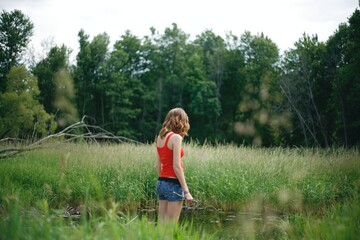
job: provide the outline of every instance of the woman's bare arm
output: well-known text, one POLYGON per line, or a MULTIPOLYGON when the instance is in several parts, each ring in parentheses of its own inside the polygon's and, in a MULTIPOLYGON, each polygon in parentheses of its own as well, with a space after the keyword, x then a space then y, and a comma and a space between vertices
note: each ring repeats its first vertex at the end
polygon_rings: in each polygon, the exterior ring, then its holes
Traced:
POLYGON ((156 153, 156 167, 158 175, 159 176, 160 176, 161 170, 161 161, 159 157, 158 153, 156 153))
POLYGON ((186 199, 187 201, 191 201, 194 199, 193 198, 190 193, 186 182, 184 173, 180 163, 181 157, 181 150, 182 138, 180 135, 176 134, 175 134, 171 137, 173 149, 173 165, 174 171, 178 179, 185 194, 186 199))

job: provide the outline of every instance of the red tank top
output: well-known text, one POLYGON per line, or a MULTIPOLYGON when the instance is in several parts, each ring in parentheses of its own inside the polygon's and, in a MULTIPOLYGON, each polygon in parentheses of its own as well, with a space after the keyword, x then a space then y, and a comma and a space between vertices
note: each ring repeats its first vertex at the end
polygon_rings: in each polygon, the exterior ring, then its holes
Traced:
MULTIPOLYGON (((167 136, 165 143, 163 147, 157 147, 157 151, 159 155, 161 162, 161 170, 160 177, 168 177, 177 178, 173 168, 173 150, 168 148, 168 142, 170 138, 174 133, 172 133, 167 136)), ((181 148, 181 153, 180 164, 182 169, 184 170, 182 159, 181 159, 184 155, 184 150, 185 149, 181 148)))

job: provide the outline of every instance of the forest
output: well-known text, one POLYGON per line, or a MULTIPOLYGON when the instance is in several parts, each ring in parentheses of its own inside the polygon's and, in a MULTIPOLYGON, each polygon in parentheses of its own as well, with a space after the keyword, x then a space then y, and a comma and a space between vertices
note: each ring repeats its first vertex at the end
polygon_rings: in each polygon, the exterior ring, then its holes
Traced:
POLYGON ((34 23, 19 10, 8 11, 2 10, 0 18, 0 139, 37 139, 59 131, 85 117, 88 124, 98 126, 111 133, 145 143, 153 141, 168 110, 175 107, 183 107, 189 116, 191 128, 189 132, 189 139, 201 143, 231 143, 248 146, 285 146, 324 147, 339 146, 350 147, 360 145, 360 13, 357 8, 345 23, 340 24, 326 42, 319 41, 317 36, 304 33, 292 47, 281 54, 277 45, 267 36, 246 31, 240 37, 229 33, 224 37, 217 35, 211 30, 205 30, 193 40, 174 23, 160 33, 152 26, 149 35, 140 38, 127 31, 111 46, 108 34, 104 32, 91 38, 84 29, 80 29, 77 36, 79 45, 75 63, 68 61, 72 50, 64 45, 52 45, 42 59, 26 58, 25 53, 34 31, 34 23))

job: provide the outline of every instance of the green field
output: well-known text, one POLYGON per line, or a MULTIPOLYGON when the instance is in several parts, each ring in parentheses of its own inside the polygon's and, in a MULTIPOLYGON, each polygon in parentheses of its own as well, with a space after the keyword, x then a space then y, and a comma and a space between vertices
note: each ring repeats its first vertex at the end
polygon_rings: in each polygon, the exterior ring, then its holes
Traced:
POLYGON ((155 162, 155 145, 115 144, 98 145, 94 144, 60 144, 22 153, 10 158, 0 159, 0 194, 1 200, 0 215, 0 239, 356 239, 360 233, 360 208, 359 204, 360 184, 360 155, 357 149, 332 148, 328 149, 278 148, 253 148, 228 145, 215 147, 186 144, 184 162, 187 181, 196 203, 184 207, 179 224, 175 227, 162 226, 156 225, 156 208, 157 202, 155 190, 156 177, 155 162), (78 208, 79 214, 69 214, 71 208, 78 208))

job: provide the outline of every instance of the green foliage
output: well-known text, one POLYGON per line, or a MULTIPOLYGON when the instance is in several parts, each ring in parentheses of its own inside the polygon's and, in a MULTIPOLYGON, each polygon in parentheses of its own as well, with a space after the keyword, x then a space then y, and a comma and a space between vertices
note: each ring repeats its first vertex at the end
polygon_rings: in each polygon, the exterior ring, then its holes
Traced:
POLYGON ((105 97, 105 88, 103 83, 106 82, 106 78, 110 74, 105 72, 106 65, 106 61, 108 57, 108 46, 110 42, 109 37, 106 33, 96 35, 90 43, 89 36, 81 29, 78 35, 79 39, 80 49, 76 59, 77 63, 74 69, 74 85, 77 93, 76 98, 78 113, 82 116, 86 115, 92 117, 97 125, 101 125, 106 123, 105 117, 108 106, 105 97))
POLYGON ((8 92, 12 92, 18 94, 25 93, 34 98, 38 96, 40 92, 37 83, 37 79, 29 73, 25 67, 23 66, 19 66, 12 68, 8 74, 7 75, 7 84, 6 91, 8 92))
POLYGON ((156 60, 157 61, 153 63, 157 65, 155 70, 157 87, 156 85, 157 95, 157 130, 159 130, 163 120, 169 109, 177 106, 181 106, 185 108, 184 103, 188 99, 184 99, 185 83, 185 75, 187 68, 187 59, 188 55, 186 46, 188 39, 188 35, 179 28, 176 24, 172 24, 172 28, 166 28, 163 35, 159 36, 155 40, 159 50, 156 60))
POLYGON ((276 66, 279 58, 279 51, 276 45, 267 37, 262 34, 254 36, 249 32, 245 32, 241 37, 239 48, 245 61, 244 74, 241 92, 241 99, 239 103, 239 110, 236 115, 237 122, 235 126, 235 131, 244 137, 244 141, 259 146, 271 146, 275 140, 275 135, 271 132, 285 124, 278 120, 284 116, 284 112, 276 109, 277 104, 281 101, 279 83, 279 72, 276 66))
POLYGON ((338 76, 338 81, 336 86, 341 98, 343 106, 344 131, 346 132, 346 140, 347 145, 356 145, 360 143, 360 141, 358 137, 360 133, 360 99, 358 94, 360 90, 360 52, 359 48, 360 42, 360 10, 357 8, 349 19, 348 33, 344 50, 345 54, 344 59, 346 63, 341 69, 338 76))
POLYGON ((191 123, 191 135, 196 136, 198 140, 203 141, 206 139, 213 141, 217 138, 217 130, 215 126, 221 112, 221 108, 219 99, 216 93, 216 84, 205 77, 205 70, 199 54, 199 48, 192 49, 192 54, 189 58, 188 62, 189 66, 186 73, 185 81, 184 100, 185 100, 184 105, 187 106, 188 114, 192 116, 191 123))
POLYGON ((343 204, 336 204, 326 213, 324 217, 320 218, 315 216, 316 215, 308 214, 309 215, 301 214, 296 215, 290 218, 289 221, 293 227, 289 232, 289 237, 294 238, 312 239, 319 238, 320 235, 322 239, 355 239, 360 235, 359 229, 360 223, 358 218, 360 211, 358 202, 359 198, 355 196, 356 197, 352 197, 343 204))
POLYGON ((68 62, 70 51, 66 46, 62 45, 61 47, 56 46, 51 48, 46 57, 35 65, 31 72, 38 78, 38 83, 40 91, 39 100, 44 106, 45 110, 49 113, 55 114, 58 110, 54 104, 57 88, 55 77, 59 71, 68 71, 69 67, 68 62))
POLYGON ((325 123, 322 117, 325 113, 326 108, 330 84, 323 81, 323 75, 321 65, 324 59, 325 45, 319 42, 316 35, 311 37, 304 34, 302 38, 295 44, 295 48, 290 50, 285 54, 284 65, 285 72, 282 83, 282 87, 285 93, 288 98, 288 102, 291 103, 289 110, 297 117, 295 126, 300 126, 294 130, 295 134, 304 134, 304 140, 306 145, 314 145, 327 146, 329 143, 325 127, 325 123), (320 130, 315 132, 315 129, 320 130))
MULTIPOLYGON (((161 126, 161 122, 168 110, 177 106, 182 107, 188 112, 192 126, 190 133, 191 137, 201 142, 208 140, 214 143, 221 141, 263 146, 284 145, 328 146, 341 143, 343 138, 346 144, 353 145, 357 140, 349 129, 357 129, 356 107, 357 97, 350 94, 344 94, 350 83, 357 89, 355 69, 357 65, 349 65, 343 61, 352 62, 349 49, 359 41, 351 41, 348 32, 333 43, 335 53, 323 43, 319 42, 316 35, 311 37, 304 34, 284 56, 279 56, 279 50, 274 42, 263 34, 252 35, 249 31, 238 37, 228 33, 226 41, 209 30, 203 32, 191 43, 187 35, 174 24, 160 34, 153 28, 150 37, 146 36, 141 40, 128 31, 115 43, 112 52, 107 51, 108 39, 106 34, 96 36, 91 43, 84 31, 80 31, 79 36, 80 49, 74 73, 79 113, 92 116, 97 124, 102 124, 111 132, 144 141, 151 141, 161 126), (328 54, 332 54, 334 60, 329 60, 328 54)), ((356 24, 356 17, 353 17, 351 24, 356 24)), ((356 40, 356 33, 352 35, 356 40)))
POLYGON ((12 68, 7 76, 7 92, 0 95, 0 104, 1 108, 0 117, 0 137, 16 137, 43 136, 53 132, 56 126, 51 115, 47 114, 41 104, 35 99, 39 93, 37 85, 37 79, 30 74, 23 66, 21 66, 12 68))
POLYGON ((56 120, 59 127, 65 127, 70 125, 76 122, 78 118, 77 113, 77 109, 76 109, 73 101, 75 94, 72 77, 68 71, 62 69, 54 74, 54 82, 56 89, 55 89, 53 106, 57 110, 56 115, 56 120))
POLYGON ((22 53, 27 46, 33 33, 33 24, 28 17, 27 17, 19 10, 14 10, 11 12, 7 12, 3 10, 0 16, 0 93, 4 92, 6 87, 6 76, 11 68, 19 64, 20 58, 22 53))
POLYGON ((131 138, 139 138, 140 133, 134 130, 139 126, 133 122, 140 117, 141 108, 143 104, 142 96, 144 91, 144 86, 138 77, 142 74, 143 70, 141 66, 141 44, 140 40, 129 32, 122 36, 122 39, 114 43, 114 50, 111 54, 107 64, 110 76, 107 82, 104 83, 104 89, 106 89, 106 95, 109 99, 110 109, 108 117, 112 122, 110 130, 117 134, 131 138))
MULTIPOLYGON (((90 124, 99 126, 112 133, 144 142, 153 141, 168 110, 175 107, 183 107, 189 115, 191 127, 189 135, 200 143, 208 141, 214 144, 221 142, 260 146, 317 146, 326 147, 334 145, 355 146, 359 141, 359 68, 359 10, 355 10, 347 23, 343 23, 326 43, 319 41, 316 35, 308 36, 305 32, 293 46, 280 57, 278 46, 264 34, 253 35, 246 31, 240 37, 229 33, 224 39, 210 30, 204 31, 193 40, 174 23, 161 34, 152 27, 150 36, 139 38, 127 30, 109 49, 110 39, 106 33, 98 34, 92 39, 81 29, 78 34, 79 46, 75 65, 69 66, 69 49, 65 46, 53 47, 45 57, 30 70, 38 79, 39 94, 36 86, 28 86, 20 81, 9 81, 8 90, 21 92, 32 88, 34 99, 38 99, 48 113, 55 115, 59 128, 64 127, 85 114, 91 120, 90 124), (74 92, 72 88, 72 78, 74 82, 74 92)), ((0 60, 1 65, 0 78, 0 89, 3 93, 6 89, 4 78, 11 68, 19 64, 21 53, 26 46, 32 33, 32 24, 19 10, 8 13, 3 11, 1 18, 2 36, 0 60), (6 36, 12 36, 11 43, 6 40, 6 36)), ((0 109, 2 116, 7 114, 0 109)), ((24 136, 30 132, 24 131, 24 136)))

